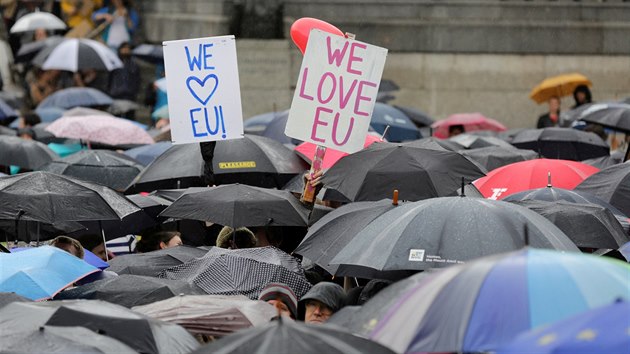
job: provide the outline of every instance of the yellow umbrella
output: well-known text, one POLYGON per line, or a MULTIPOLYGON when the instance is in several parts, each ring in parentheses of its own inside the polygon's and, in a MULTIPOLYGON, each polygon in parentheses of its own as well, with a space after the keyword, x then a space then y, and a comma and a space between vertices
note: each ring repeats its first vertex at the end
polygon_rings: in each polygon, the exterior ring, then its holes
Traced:
POLYGON ((539 104, 548 101, 553 96, 561 97, 571 95, 577 86, 583 85, 592 86, 591 81, 583 75, 578 73, 572 73, 570 74, 565 74, 547 78, 534 88, 531 90, 529 97, 539 104))

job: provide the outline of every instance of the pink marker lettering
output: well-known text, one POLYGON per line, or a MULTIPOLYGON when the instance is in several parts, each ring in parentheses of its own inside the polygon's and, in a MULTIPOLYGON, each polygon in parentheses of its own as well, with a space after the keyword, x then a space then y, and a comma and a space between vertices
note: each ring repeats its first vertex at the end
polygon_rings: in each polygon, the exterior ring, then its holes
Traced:
POLYGON ((349 127, 346 133, 344 140, 340 142, 337 141, 337 131, 340 115, 340 113, 336 113, 335 118, 333 124, 332 135, 332 139, 334 143, 338 146, 341 146, 346 144, 349 139, 350 136, 353 128, 354 121, 354 117, 351 117, 349 127))
POLYGON ((339 79, 340 95, 339 93, 340 103, 340 109, 344 109, 348 103, 351 96, 356 86, 357 82, 357 80, 353 80, 351 85, 350 86, 344 97, 344 94, 343 75, 339 79))
POLYGON ((357 48, 365 49, 367 48, 365 44, 362 44, 357 42, 353 42, 351 46, 349 59, 347 65, 347 72, 350 73, 360 75, 362 74, 362 72, 358 70, 353 69, 352 66, 353 62, 359 62, 357 63, 363 62, 363 58, 355 55, 355 48, 359 47, 357 48))
POLYGON ((366 81, 360 81, 359 86, 356 101, 355 99, 354 112, 355 114, 363 116, 369 116, 369 112, 360 111, 359 108, 360 110, 359 104, 360 106, 361 101, 365 101, 369 102, 373 100, 369 97, 365 96, 362 95, 364 86, 376 87, 378 86, 374 83, 366 81))
POLYGON ((330 72, 325 72, 327 73, 323 74, 320 80, 318 85, 317 92, 318 101, 323 104, 325 104, 331 101, 333 97, 336 90, 336 82, 334 74, 330 72), (330 78, 332 85, 330 92, 327 98, 324 99, 322 96, 323 91, 323 87, 326 80, 326 78, 330 78))
POLYGON ((326 140, 321 138, 317 137, 317 129, 319 125, 323 126, 327 126, 329 124, 328 123, 320 120, 320 112, 323 111, 328 113, 332 113, 332 110, 328 109, 324 107, 318 107, 315 113, 315 117, 312 128, 311 139, 325 144, 326 140))
POLYGON ((335 49, 333 53, 331 46, 331 37, 327 36, 326 40, 327 44, 328 60, 329 64, 332 65, 334 61, 337 67, 340 67, 348 47, 348 42, 346 41, 345 40, 343 48, 342 50, 338 49, 335 49))
POLYGON ((306 94, 305 91, 306 84, 308 73, 308 68, 304 68, 302 79, 299 96, 306 99, 313 101, 313 97, 306 94))

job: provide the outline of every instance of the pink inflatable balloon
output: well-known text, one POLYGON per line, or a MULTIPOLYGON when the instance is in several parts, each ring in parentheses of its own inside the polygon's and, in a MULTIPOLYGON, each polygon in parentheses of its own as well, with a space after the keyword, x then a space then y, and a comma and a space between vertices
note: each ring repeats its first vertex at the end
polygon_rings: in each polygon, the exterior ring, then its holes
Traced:
POLYGON ((305 17, 297 20, 292 24, 290 31, 291 37, 293 41, 304 55, 306 48, 309 34, 312 29, 318 29, 333 34, 344 37, 344 33, 336 27, 324 21, 318 19, 305 17))

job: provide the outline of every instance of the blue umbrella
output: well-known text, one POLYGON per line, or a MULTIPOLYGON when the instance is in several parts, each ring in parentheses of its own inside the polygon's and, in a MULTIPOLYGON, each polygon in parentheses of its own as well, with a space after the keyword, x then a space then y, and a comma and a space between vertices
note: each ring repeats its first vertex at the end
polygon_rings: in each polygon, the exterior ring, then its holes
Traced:
POLYGON ((54 107, 68 109, 80 106, 84 107, 103 106, 110 106, 113 102, 112 98, 106 94, 96 89, 87 87, 70 87, 56 92, 49 96, 37 106, 38 111, 40 109, 54 107))
POLYGON ((283 144, 293 144, 293 139, 285 135, 285 131, 289 113, 288 109, 287 111, 281 112, 276 113, 275 117, 269 122, 264 130, 261 135, 270 138, 279 142, 283 144))
POLYGON ((525 353, 538 354, 612 353, 630 353, 630 302, 624 301, 619 301, 612 304, 594 309, 552 324, 548 326, 523 333, 503 348, 498 350, 497 354, 525 353))
MULTIPOLYGON (((100 258, 90 251, 84 248, 84 256, 83 260, 87 263, 102 270, 103 270, 109 267, 109 264, 105 262, 100 258)), ((12 253, 24 251, 32 249, 34 247, 19 247, 17 248, 13 248, 9 251, 12 253)))
POLYGON ((17 294, 36 301, 52 298, 59 292, 77 281, 90 274, 99 271, 99 269, 68 253, 58 248, 49 246, 43 246, 16 253, 0 253, 0 292, 13 292, 17 294))
POLYGON ((49 123, 61 117, 65 111, 64 109, 55 107, 47 107, 49 108, 44 108, 36 109, 35 112, 39 115, 42 122, 49 123))
POLYGON ((398 142, 416 140, 422 138, 421 134, 415 124, 411 121, 407 115, 398 109, 383 103, 376 102, 374 108, 370 124, 371 127, 380 134, 384 133, 386 127, 389 126, 387 133, 384 137, 387 141, 394 142, 398 142))
POLYGON ((11 119, 18 117, 19 113, 14 109, 4 102, 4 100, 0 99, 0 121, 11 119))
POLYGON ((279 116, 286 116, 288 111, 282 111, 280 112, 271 112, 265 113, 251 117, 245 120, 243 124, 245 133, 252 134, 261 135, 272 120, 279 116))
POLYGON ((149 165, 153 161, 164 152, 172 146, 171 142, 164 141, 162 142, 158 142, 154 144, 145 145, 130 149, 125 151, 124 154, 131 157, 139 162, 145 166, 149 165))

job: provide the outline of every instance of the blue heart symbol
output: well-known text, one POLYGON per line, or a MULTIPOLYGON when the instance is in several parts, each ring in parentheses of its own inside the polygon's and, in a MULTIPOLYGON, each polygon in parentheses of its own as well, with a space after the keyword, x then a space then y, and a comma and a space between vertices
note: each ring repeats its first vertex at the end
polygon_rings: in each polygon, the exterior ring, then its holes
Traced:
POLYGON ((209 74, 202 80, 194 76, 187 77, 186 84, 189 90, 195 99, 199 101, 202 105, 206 105, 215 92, 218 86, 218 77, 214 74, 209 74), (206 95, 199 95, 196 91, 201 91, 210 87, 210 85, 206 88, 206 84, 209 79, 213 79, 214 85, 210 92, 206 95), (191 87, 191 84, 193 84, 196 83, 195 88, 191 87), (200 97, 205 97, 205 100, 200 97))

